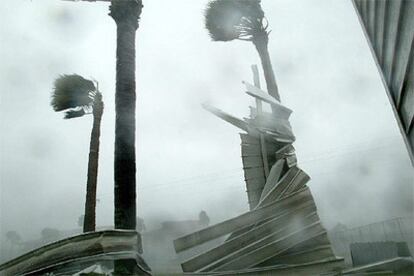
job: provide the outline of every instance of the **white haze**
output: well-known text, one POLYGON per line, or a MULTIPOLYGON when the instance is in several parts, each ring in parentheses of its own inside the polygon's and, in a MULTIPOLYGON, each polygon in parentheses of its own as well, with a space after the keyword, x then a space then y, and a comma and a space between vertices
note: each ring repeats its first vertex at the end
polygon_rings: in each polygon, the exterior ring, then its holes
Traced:
MULTIPOLYGON (((62 73, 76 73, 98 80, 105 104, 102 126, 98 187, 97 225, 103 226, 113 225, 113 163, 115 67, 115 24, 108 14, 108 4, 98 3, 66 2, 55 0, 3 0, 0 9, 0 88, 1 178, 0 211, 1 237, 9 230, 17 230, 25 240, 38 237, 42 228, 51 227, 62 230, 76 228, 79 215, 83 213, 89 142, 92 118, 65 120, 50 107, 50 96, 53 80, 62 73)), ((351 1, 287 1, 263 0, 262 5, 272 29, 269 47, 283 103, 294 110, 292 123, 297 139, 295 143, 300 166, 313 178, 309 184, 317 203, 322 220, 328 228, 340 222, 350 225, 358 225, 394 217, 413 215, 413 171, 388 100, 351 1)), ((247 200, 241 167, 239 130, 203 110, 199 104, 207 101, 232 114, 242 117, 248 115, 248 105, 253 105, 253 100, 245 94, 241 80, 251 81, 250 64, 260 63, 252 43, 237 41, 224 43, 211 41, 203 24, 203 11, 207 1, 185 0, 145 0, 137 38, 137 172, 138 212, 150 228, 164 220, 196 218, 200 210, 206 210, 213 223, 229 218, 248 210, 247 200)))

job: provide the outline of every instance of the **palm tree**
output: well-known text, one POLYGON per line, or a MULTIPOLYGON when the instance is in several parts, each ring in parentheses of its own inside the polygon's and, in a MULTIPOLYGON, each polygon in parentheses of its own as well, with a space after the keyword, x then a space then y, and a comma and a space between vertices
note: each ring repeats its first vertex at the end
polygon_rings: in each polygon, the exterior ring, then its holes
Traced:
POLYGON ((205 25, 209 32, 211 38, 215 41, 230 41, 236 39, 246 41, 250 41, 255 45, 260 57, 265 77, 268 93, 280 102, 280 98, 270 58, 268 50, 268 36, 269 38, 268 24, 263 11, 260 5, 261 0, 216 0, 208 3, 205 15, 205 25))
POLYGON ((72 75, 63 75, 55 80, 51 104, 54 110, 58 112, 65 111, 65 119, 70 119, 80 117, 89 114, 93 114, 93 124, 90 141, 90 146, 87 177, 87 187, 85 207, 85 216, 83 224, 83 232, 95 231, 96 209, 96 196, 97 178, 98 166, 99 148, 100 128, 104 105, 102 99, 102 95, 98 89, 98 85, 95 86, 94 82, 86 79, 78 75, 74 74, 72 75))
POLYGON ((135 61, 135 40, 138 23, 142 8, 142 4, 141 0, 132 0, 130 1, 112 1, 110 8, 110 15, 115 21, 117 29, 116 70, 116 82, 115 105, 116 116, 115 127, 115 144, 114 177, 115 184, 114 189, 115 199, 114 206, 115 212, 114 216, 116 229, 136 229, 136 167, 135 144, 135 133, 136 125, 135 114, 136 106, 135 61))
MULTIPOLYGON (((135 121, 136 99, 135 67, 135 41, 138 24, 143 5, 141 0, 118 1, 112 0, 109 14, 115 21, 117 28, 116 71, 115 112, 116 110, 115 129, 114 175, 114 220, 116 229, 129 229, 136 230, 136 162, 135 141, 136 119, 135 121)), ((119 260, 114 263, 115 274, 126 275, 137 274, 135 260, 119 260)))

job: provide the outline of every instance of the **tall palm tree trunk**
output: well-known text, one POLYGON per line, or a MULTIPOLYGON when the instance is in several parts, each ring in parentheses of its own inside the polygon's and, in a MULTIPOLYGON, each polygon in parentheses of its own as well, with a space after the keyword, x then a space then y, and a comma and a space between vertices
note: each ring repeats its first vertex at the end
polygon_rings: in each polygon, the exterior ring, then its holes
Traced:
POLYGON ((256 34, 253 38, 253 42, 259 54, 261 60, 262 66, 264 72, 267 89, 269 94, 279 101, 280 101, 280 97, 274 73, 272 66, 270 57, 268 49, 268 33, 264 30, 256 34))
POLYGON ((115 195, 115 229, 136 229, 136 167, 135 144, 135 133, 136 125, 135 118, 136 100, 135 77, 135 37, 138 26, 138 22, 142 7, 141 1, 119 1, 113 0, 110 7, 110 16, 115 20, 117 27, 116 73, 116 83, 115 106, 116 115, 115 128, 115 146, 114 177, 115 185, 114 189, 115 195))
MULTIPOLYGON (((115 20, 117 27, 116 73, 116 83, 115 106, 116 115, 115 128, 115 147, 114 176, 115 188, 114 186, 115 199, 114 206, 115 212, 114 216, 116 229, 136 229, 136 168, 135 145, 135 131, 136 127, 135 116, 136 103, 135 64, 135 37, 139 18, 142 8, 142 4, 141 0, 123 1, 112 0, 110 8, 110 16, 115 20)), ((136 265, 134 260, 120 260, 115 262, 115 275, 134 275, 136 272, 136 265)))
POLYGON ((91 135, 89 157, 88 165, 87 186, 84 221, 83 228, 83 232, 95 231, 96 225, 96 198, 97 180, 98 166, 100 138, 100 130, 101 120, 103 112, 103 103, 101 99, 102 97, 99 92, 96 96, 95 102, 93 108, 93 125, 91 135))

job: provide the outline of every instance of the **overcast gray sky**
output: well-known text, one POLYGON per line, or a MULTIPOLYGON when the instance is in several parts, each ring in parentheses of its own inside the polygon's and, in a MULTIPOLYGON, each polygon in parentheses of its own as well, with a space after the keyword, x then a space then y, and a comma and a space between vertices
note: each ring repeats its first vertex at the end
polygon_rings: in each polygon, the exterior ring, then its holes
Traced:
MULTIPOLYGON (((75 73, 98 80, 105 102, 102 129, 98 184, 97 225, 113 225, 113 162, 115 67, 115 24, 108 15, 108 5, 103 3, 66 2, 55 0, 3 0, 0 9, 0 96, 1 169, 0 210, 1 235, 10 230, 18 230, 24 239, 39 236, 42 228, 74 229, 84 206, 88 151, 92 117, 65 120, 50 107, 50 97, 53 80, 61 73, 75 73)), ((290 1, 263 0, 262 5, 272 29, 269 48, 283 103, 294 111, 292 121, 299 164, 313 179, 309 184, 316 200, 321 218, 328 228, 340 222, 353 226, 393 217, 413 215, 413 170, 368 46, 350 0, 326 0, 290 1)), ((137 37, 137 166, 138 212, 152 228, 162 219, 195 219, 200 209, 205 209, 215 223, 249 210, 241 167, 239 130, 203 110, 199 104, 206 101, 232 114, 242 117, 248 115, 248 107, 254 101, 245 94, 241 80, 251 81, 250 65, 260 61, 252 44, 245 42, 211 42, 203 25, 203 11, 207 1, 185 0, 146 0, 137 37)))

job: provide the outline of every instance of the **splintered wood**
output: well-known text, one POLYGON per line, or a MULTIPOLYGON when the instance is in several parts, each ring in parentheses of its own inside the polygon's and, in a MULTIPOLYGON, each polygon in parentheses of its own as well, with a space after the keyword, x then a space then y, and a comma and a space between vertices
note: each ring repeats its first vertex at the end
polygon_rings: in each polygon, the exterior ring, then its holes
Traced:
POLYGON ((250 118, 240 119, 209 105, 204 105, 204 108, 220 118, 244 131, 240 134, 241 142, 241 155, 250 211, 236 217, 179 238, 173 242, 177 253, 193 248, 209 241, 228 235, 223 243, 202 253, 188 259, 181 264, 184 272, 237 272, 263 268, 264 269, 292 266, 295 270, 306 263, 311 265, 303 270, 319 267, 333 267, 326 264, 341 263, 342 259, 336 258, 332 251, 326 232, 319 219, 316 206, 310 191, 306 184, 311 178, 298 167, 295 150, 292 144, 295 139, 289 120, 292 110, 284 106, 278 101, 260 89, 257 67, 252 66, 255 85, 244 82, 248 94, 255 99, 256 107, 250 107, 250 118), (272 113, 264 112, 262 107, 264 103, 272 105, 272 113))

